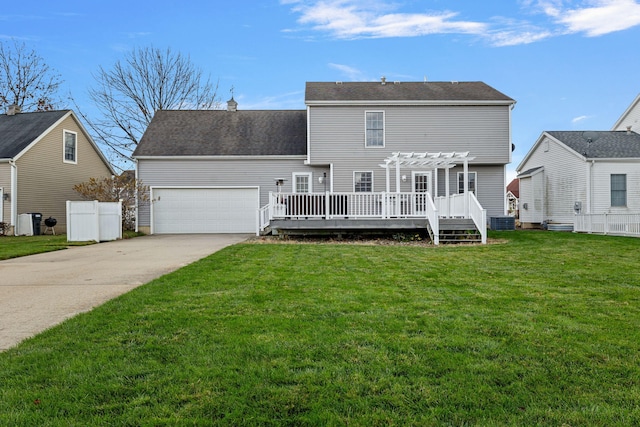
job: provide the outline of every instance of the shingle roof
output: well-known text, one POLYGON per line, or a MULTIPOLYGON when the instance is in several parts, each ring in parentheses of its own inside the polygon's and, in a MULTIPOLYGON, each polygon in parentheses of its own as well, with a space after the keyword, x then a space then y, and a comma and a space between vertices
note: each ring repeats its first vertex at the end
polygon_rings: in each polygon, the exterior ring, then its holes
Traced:
POLYGON ((605 159, 610 158, 640 158, 640 134, 633 132, 628 133, 625 131, 592 131, 588 132, 578 131, 547 131, 547 133, 584 157, 594 159, 601 158, 605 159))
POLYGON ((305 110, 261 110, 257 111, 191 110, 163 110, 156 113, 133 154, 134 157, 155 156, 216 156, 239 155, 306 155, 307 120, 305 110))
POLYGON ((486 102, 495 102, 514 103, 514 100, 482 82, 387 82, 383 84, 379 82, 306 82, 305 102, 350 101, 449 101, 467 102, 471 101, 486 102))
POLYGON ((70 110, 55 111, 20 113, 10 116, 4 114, 0 115, 0 158, 14 158, 51 126, 67 114, 70 110))

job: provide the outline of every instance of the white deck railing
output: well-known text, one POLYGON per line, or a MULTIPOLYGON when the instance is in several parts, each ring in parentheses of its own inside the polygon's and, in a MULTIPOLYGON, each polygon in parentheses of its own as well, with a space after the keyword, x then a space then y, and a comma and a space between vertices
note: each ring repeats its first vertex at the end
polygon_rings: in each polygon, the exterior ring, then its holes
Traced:
POLYGON ((473 193, 469 192, 469 216, 474 222, 481 235, 481 240, 482 244, 486 244, 487 236, 487 230, 486 223, 487 225, 486 211, 481 205, 473 193))
POLYGON ((320 218, 327 219, 348 218, 352 219, 371 218, 379 219, 402 218, 428 218, 428 212, 436 209, 429 193, 328 193, 270 193, 271 218, 280 219, 301 219, 320 218))
POLYGON ((482 235, 482 242, 486 244, 486 212, 472 193, 468 193, 468 199, 462 194, 440 197, 433 200, 429 193, 327 193, 269 193, 269 204, 258 210, 259 231, 263 231, 270 223, 271 219, 363 219, 426 218, 430 224, 436 244, 439 236, 439 218, 451 217, 460 218, 471 218, 482 235))
POLYGON ((607 234, 611 234, 635 236, 640 236, 640 214, 614 214, 606 213, 604 214, 576 214, 574 220, 574 231, 579 232, 607 234))

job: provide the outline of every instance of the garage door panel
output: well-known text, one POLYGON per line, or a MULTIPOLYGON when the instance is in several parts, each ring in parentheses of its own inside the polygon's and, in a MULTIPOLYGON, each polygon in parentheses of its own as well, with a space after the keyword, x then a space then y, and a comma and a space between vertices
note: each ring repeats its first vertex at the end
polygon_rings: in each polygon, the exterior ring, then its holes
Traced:
POLYGON ((154 227, 154 233, 160 234, 213 233, 254 233, 256 226, 256 211, 259 206, 259 196, 257 188, 180 188, 178 189, 154 189, 153 215, 154 227))

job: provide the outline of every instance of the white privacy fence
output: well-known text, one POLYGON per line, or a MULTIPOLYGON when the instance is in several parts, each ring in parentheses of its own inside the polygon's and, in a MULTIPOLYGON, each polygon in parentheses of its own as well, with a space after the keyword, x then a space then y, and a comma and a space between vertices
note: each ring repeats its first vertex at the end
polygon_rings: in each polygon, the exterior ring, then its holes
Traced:
POLYGON ((67 219, 67 241, 95 241, 95 242, 114 240, 122 238, 122 202, 74 201, 66 201, 67 219))
POLYGON ((576 214, 574 220, 574 232, 580 232, 606 234, 613 234, 633 236, 640 236, 640 214, 612 214, 606 213, 604 214, 576 214))

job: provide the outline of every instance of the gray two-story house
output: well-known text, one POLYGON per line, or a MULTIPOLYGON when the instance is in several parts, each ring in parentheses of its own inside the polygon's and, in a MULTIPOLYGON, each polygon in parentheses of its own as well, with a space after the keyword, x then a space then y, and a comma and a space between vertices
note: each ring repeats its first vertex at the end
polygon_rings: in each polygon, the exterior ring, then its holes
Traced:
POLYGON ((134 152, 138 178, 151 188, 151 203, 139 207, 139 227, 144 231, 155 233, 253 232, 266 229, 275 220, 315 221, 314 227, 322 225, 321 220, 360 221, 358 227, 401 219, 423 219, 429 216, 465 216, 478 205, 486 218, 505 215, 507 207, 505 195, 506 166, 511 160, 511 111, 516 101, 481 82, 388 82, 383 79, 379 82, 307 82, 305 97, 306 110, 240 110, 232 98, 226 111, 158 111, 134 152))

